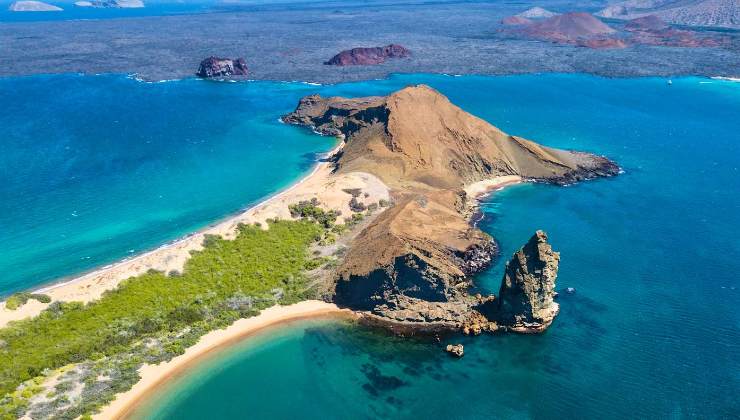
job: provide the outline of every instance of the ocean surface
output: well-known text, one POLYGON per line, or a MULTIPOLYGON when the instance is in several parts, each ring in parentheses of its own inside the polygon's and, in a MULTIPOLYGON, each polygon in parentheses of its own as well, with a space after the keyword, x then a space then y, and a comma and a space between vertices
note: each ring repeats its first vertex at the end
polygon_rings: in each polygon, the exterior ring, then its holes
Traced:
POLYGON ((485 200, 483 228, 501 243, 503 257, 476 280, 484 291, 497 292, 505 261, 537 229, 547 230, 554 248, 562 253, 558 288, 575 287, 575 294, 560 294, 561 313, 547 333, 539 336, 504 335, 445 339, 442 344, 395 338, 343 322, 317 321, 300 323, 248 340, 210 359, 170 385, 138 412, 139 418, 162 419, 234 418, 358 418, 509 419, 736 418, 740 415, 740 244, 737 238, 740 216, 740 84, 697 78, 681 78, 668 85, 665 79, 610 80, 582 75, 542 75, 499 77, 453 77, 418 75, 315 89, 326 93, 349 95, 382 94, 408 84, 425 82, 440 90, 458 105, 508 131, 549 145, 604 154, 618 161, 626 172, 619 177, 566 187, 527 185, 511 187, 485 200), (441 347, 451 341, 465 344, 465 355, 460 361, 446 356, 441 347))
POLYGON ((0 274, 0 296, 31 288, 131 256, 191 233, 273 194, 309 172, 319 153, 331 150, 336 140, 314 135, 308 130, 283 124, 277 118, 293 109, 298 98, 309 91, 310 85, 271 83, 220 83, 193 79, 160 83, 144 83, 123 75, 90 76, 62 75, 0 78, 0 101, 6 108, 0 115, 0 274))
POLYGON ((310 93, 354 96, 384 94, 409 84, 425 83, 435 87, 461 107, 508 132, 552 146, 604 154, 619 162, 625 172, 622 176, 565 187, 526 185, 510 187, 484 200, 482 228, 499 240, 503 256, 476 280, 483 292, 497 292, 506 259, 538 229, 546 230, 561 259, 558 289, 574 287, 575 294, 560 293, 561 312, 547 333, 536 336, 506 335, 445 338, 442 343, 396 338, 342 321, 318 320, 295 323, 258 335, 209 358, 165 387, 135 414, 142 419, 252 418, 466 418, 600 418, 736 418, 740 417, 740 242, 740 83, 699 78, 661 79, 607 79, 581 75, 538 75, 495 77, 424 75, 399 75, 383 80, 327 86, 258 82, 223 84, 190 80, 149 85, 119 76, 52 76, 0 80, 0 97, 14 112, 0 114, 0 176, 0 268, 5 292, 85 269, 172 238, 222 217, 296 179, 310 167, 314 153, 331 148, 332 140, 277 123, 277 116, 293 108, 299 96, 310 93), (459 360, 448 357, 441 348, 449 342, 463 342, 466 355, 459 360))

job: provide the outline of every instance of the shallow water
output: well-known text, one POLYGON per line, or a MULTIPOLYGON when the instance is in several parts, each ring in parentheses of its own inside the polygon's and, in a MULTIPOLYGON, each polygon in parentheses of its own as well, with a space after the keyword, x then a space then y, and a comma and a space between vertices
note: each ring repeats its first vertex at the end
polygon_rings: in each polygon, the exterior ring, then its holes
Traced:
MULTIPOLYGON (((466 355, 460 360, 448 358, 439 345, 395 338, 340 322, 300 323, 258 340, 237 345, 176 381, 137 414, 147 418, 287 418, 661 418, 737 418, 739 414, 740 290, 737 231, 740 226, 740 118, 740 84, 695 78, 677 79, 669 86, 664 79, 610 80, 581 75, 542 75, 499 77, 458 77, 406 75, 385 80, 315 88, 324 93, 348 95, 383 94, 410 83, 429 83, 467 110, 510 132, 550 145, 605 154, 621 163, 625 175, 563 188, 541 185, 514 186, 485 200, 482 228, 497 237, 506 258, 537 229, 547 230, 554 248, 562 253, 558 288, 575 287, 576 294, 560 294, 561 312, 551 328, 541 336, 508 335, 450 339, 464 343, 466 355)), ((502 276, 504 257, 477 279, 482 290, 495 292, 502 276)))
POLYGON ((224 83, 189 80, 161 83, 145 83, 123 76, 91 76, 63 75, 0 79, 0 102, 7 106, 0 118, 0 296, 30 288, 130 256, 185 235, 244 208, 294 182, 309 171, 316 160, 316 154, 332 149, 335 139, 313 135, 309 130, 279 123, 279 116, 294 109, 298 97, 308 92, 310 85, 273 83, 224 83))

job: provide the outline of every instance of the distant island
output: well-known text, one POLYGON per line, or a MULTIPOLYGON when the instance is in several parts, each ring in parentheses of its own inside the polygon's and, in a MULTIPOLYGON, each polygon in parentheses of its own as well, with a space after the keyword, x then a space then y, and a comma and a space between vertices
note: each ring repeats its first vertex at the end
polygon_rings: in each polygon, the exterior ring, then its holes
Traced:
POLYGON ((91 0, 93 1, 82 0, 74 3, 75 6, 80 7, 105 8, 141 8, 145 7, 144 1, 140 0, 91 0))
MULTIPOLYGON (((385 97, 329 98, 313 95, 302 98, 294 112, 284 116, 283 122, 307 126, 319 133, 339 137, 341 143, 309 175, 290 188, 239 215, 172 244, 46 290, 43 294, 26 294, 13 298, 14 307, 0 307, 0 365, 0 394, 8 396, 0 407, 1 416, 84 416, 100 412, 101 418, 116 418, 149 393, 162 380, 215 347, 266 326, 301 317, 327 315, 351 317, 401 333, 433 333, 451 330, 473 335, 489 332, 539 333, 549 327, 559 310, 554 289, 561 255, 554 251, 545 232, 537 231, 509 261, 497 296, 470 295, 472 276, 487 267, 499 253, 495 240, 470 223, 479 195, 518 182, 540 182, 561 185, 618 174, 620 168, 606 157, 551 148, 508 134, 457 107, 435 89, 423 85, 408 87, 385 97)), ((463 348, 453 345, 450 352, 462 356, 463 348)))
MULTIPOLYGON (((736 56, 740 33, 705 19, 710 26, 686 26, 656 9, 640 9, 639 15, 628 14, 613 18, 594 15, 597 9, 586 9, 575 2, 556 7, 550 4, 485 2, 464 3, 412 2, 402 7, 359 8, 355 13, 344 13, 336 8, 294 3, 277 3, 267 8, 232 7, 227 13, 200 13, 171 16, 146 16, 123 20, 112 19, 62 20, 51 25, 35 22, 0 22, 0 62, 0 76, 52 73, 136 73, 139 78, 149 81, 169 80, 192 77, 200 62, 209 55, 243 56, 248 60, 251 80, 297 80, 323 84, 383 78, 396 73, 428 73, 493 75, 549 72, 594 74, 610 77, 675 76, 684 75, 738 77, 736 56), (653 15, 670 26, 666 29, 628 30, 628 20, 653 15), (218 36, 193 36, 193 28, 218 28, 218 36), (272 34, 268 36, 244 36, 247 27, 252 34, 272 34), (157 27, 166 27, 167 31, 151 31, 157 27), (95 32, 94 38, 84 35, 95 32)), ((120 1, 79 0, 84 7, 122 7, 128 4, 120 1)))
POLYGON ((22 0, 14 2, 9 6, 9 10, 15 12, 39 12, 58 11, 62 11, 63 9, 59 7, 50 4, 35 0, 22 0))

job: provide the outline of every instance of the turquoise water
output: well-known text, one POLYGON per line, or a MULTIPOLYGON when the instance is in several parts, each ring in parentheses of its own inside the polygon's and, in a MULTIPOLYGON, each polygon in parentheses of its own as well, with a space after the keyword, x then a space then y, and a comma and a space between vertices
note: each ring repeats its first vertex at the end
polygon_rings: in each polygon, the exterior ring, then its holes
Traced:
MULTIPOLYGON (((539 336, 504 335, 449 339, 465 344, 465 358, 452 360, 434 343, 390 338, 383 333, 337 322, 302 322, 229 349, 173 383, 138 413, 138 417, 185 419, 208 418, 516 418, 737 418, 740 414, 740 308, 740 245, 736 237, 740 221, 740 84, 695 78, 678 79, 670 86, 662 79, 610 80, 581 75, 537 75, 488 78, 417 75, 313 89, 324 93, 353 95, 382 94, 407 84, 425 82, 439 89, 464 108, 506 130, 553 146, 586 150, 611 156, 625 168, 623 176, 563 188, 541 185, 515 186, 487 199, 483 207, 486 217, 481 227, 497 237, 507 257, 537 229, 546 229, 555 248, 561 252, 559 288, 575 287, 575 295, 561 294, 561 313, 547 333, 539 336)), ((496 291, 502 274, 503 258, 477 279, 484 291, 496 291)))
POLYGON ((296 100, 312 87, 300 84, 258 83, 223 83, 194 80, 147 84, 121 76, 86 76, 64 75, 0 79, 0 102, 7 106, 0 116, 0 273, 0 296, 39 285, 130 256, 190 233, 241 209, 285 187, 310 170, 318 153, 330 150, 335 140, 313 135, 310 131, 279 123, 278 116, 295 108, 296 100))

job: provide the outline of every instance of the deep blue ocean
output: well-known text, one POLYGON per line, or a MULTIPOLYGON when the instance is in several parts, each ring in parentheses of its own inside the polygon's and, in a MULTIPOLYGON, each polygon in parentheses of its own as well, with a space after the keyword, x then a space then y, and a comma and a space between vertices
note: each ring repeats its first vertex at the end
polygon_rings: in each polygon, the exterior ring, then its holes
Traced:
POLYGON ((290 183, 310 168, 314 153, 329 149, 333 141, 277 122, 278 115, 292 109, 300 96, 310 93, 354 96, 384 94, 409 84, 426 83, 440 90, 459 106, 508 132, 549 145, 607 155, 625 168, 622 176, 565 187, 522 185, 509 188, 486 199, 482 227, 500 242, 503 257, 476 280, 484 291, 497 292, 505 260, 538 229, 545 229, 561 258, 558 288, 575 287, 576 294, 560 294, 561 313, 547 333, 536 336, 501 335, 472 338, 452 337, 442 342, 463 342, 466 354, 461 360, 449 358, 438 344, 392 337, 341 321, 319 320, 301 322, 270 331, 221 352, 168 385, 136 414, 141 418, 199 419, 204 418, 487 418, 616 418, 740 418, 740 240, 740 83, 699 78, 661 79, 606 79, 584 75, 470 76, 402 75, 383 80, 328 86, 260 82, 212 83, 189 80, 149 85, 119 76, 66 76, 0 79, 0 98, 10 111, 0 114, 0 250, 0 286, 4 293, 84 270, 175 238, 226 215, 290 183))

